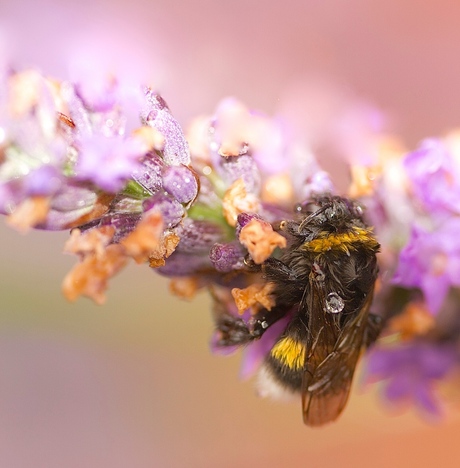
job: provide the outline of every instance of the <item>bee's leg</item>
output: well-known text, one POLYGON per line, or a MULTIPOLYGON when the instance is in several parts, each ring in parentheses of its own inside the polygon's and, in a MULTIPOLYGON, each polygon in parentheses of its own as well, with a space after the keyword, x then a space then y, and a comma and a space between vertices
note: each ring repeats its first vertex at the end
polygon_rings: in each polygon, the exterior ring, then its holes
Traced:
POLYGON ((216 325, 219 337, 217 343, 218 346, 234 346, 246 344, 255 339, 247 325, 241 318, 228 314, 223 315, 217 320, 216 325))
POLYGON ((260 338, 270 326, 285 316, 289 310, 284 307, 275 307, 269 311, 265 309, 259 312, 252 317, 251 318, 249 324, 250 333, 253 338, 260 338))
POLYGON ((269 258, 261 264, 256 264, 249 255, 245 258, 244 262, 246 266, 250 271, 257 272, 262 272, 265 278, 269 280, 275 279, 280 281, 284 281, 288 282, 297 280, 295 273, 284 263, 280 260, 275 258, 269 258))
POLYGON ((365 331, 364 340, 364 346, 367 348, 371 346, 377 339, 383 327, 383 320, 381 316, 373 313, 369 313, 368 317, 367 326, 365 331))
POLYGON ((265 309, 251 317, 247 323, 239 317, 227 314, 220 317, 216 323, 216 327, 219 334, 219 338, 217 342, 217 346, 229 346, 244 345, 261 337, 270 326, 286 315, 288 309, 284 307, 275 307, 269 311, 265 309))
POLYGON ((293 270, 280 260, 273 258, 268 258, 262 265, 262 271, 266 279, 271 280, 275 280, 283 282, 287 282, 296 281, 297 277, 293 270))

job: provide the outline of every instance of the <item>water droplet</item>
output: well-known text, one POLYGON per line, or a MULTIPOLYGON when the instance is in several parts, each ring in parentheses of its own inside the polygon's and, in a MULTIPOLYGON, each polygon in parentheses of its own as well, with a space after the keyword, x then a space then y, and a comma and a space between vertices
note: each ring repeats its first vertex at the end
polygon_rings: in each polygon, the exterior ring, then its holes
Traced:
POLYGON ((327 312, 334 314, 340 313, 344 308, 345 305, 343 300, 337 293, 333 292, 328 294, 326 301, 326 308, 327 312))

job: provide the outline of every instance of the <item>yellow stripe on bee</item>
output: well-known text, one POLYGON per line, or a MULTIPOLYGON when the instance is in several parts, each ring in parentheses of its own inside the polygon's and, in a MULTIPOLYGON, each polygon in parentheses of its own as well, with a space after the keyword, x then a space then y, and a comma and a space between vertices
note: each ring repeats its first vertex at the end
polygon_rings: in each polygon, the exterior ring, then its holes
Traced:
POLYGON ((284 365, 293 370, 299 370, 303 368, 305 360, 306 349, 304 344, 289 337, 285 337, 276 343, 272 349, 271 354, 273 358, 279 361, 284 365))
POLYGON ((355 249, 360 244, 375 251, 380 246, 370 230, 362 228, 353 228, 352 230, 344 233, 326 233, 319 237, 303 244, 302 249, 319 253, 332 250, 340 250, 347 252, 351 249, 355 249))

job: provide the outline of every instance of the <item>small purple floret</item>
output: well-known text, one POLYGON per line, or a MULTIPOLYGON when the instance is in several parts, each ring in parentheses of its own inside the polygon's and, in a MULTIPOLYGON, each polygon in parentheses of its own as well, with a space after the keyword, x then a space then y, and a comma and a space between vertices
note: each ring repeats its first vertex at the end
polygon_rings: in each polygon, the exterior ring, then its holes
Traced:
POLYGON ((229 272, 235 269, 241 268, 243 265, 243 253, 240 245, 235 243, 231 243, 225 244, 217 243, 211 248, 209 256, 212 263, 215 269, 220 272, 229 272))

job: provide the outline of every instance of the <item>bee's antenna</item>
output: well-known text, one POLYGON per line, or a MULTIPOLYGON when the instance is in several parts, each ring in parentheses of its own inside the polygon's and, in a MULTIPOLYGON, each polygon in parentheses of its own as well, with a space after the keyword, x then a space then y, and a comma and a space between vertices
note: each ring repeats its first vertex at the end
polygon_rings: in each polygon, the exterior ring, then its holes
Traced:
POLYGON ((307 224, 318 215, 324 212, 324 211, 332 206, 332 202, 329 202, 304 219, 299 225, 298 230, 299 235, 300 233, 307 224))

